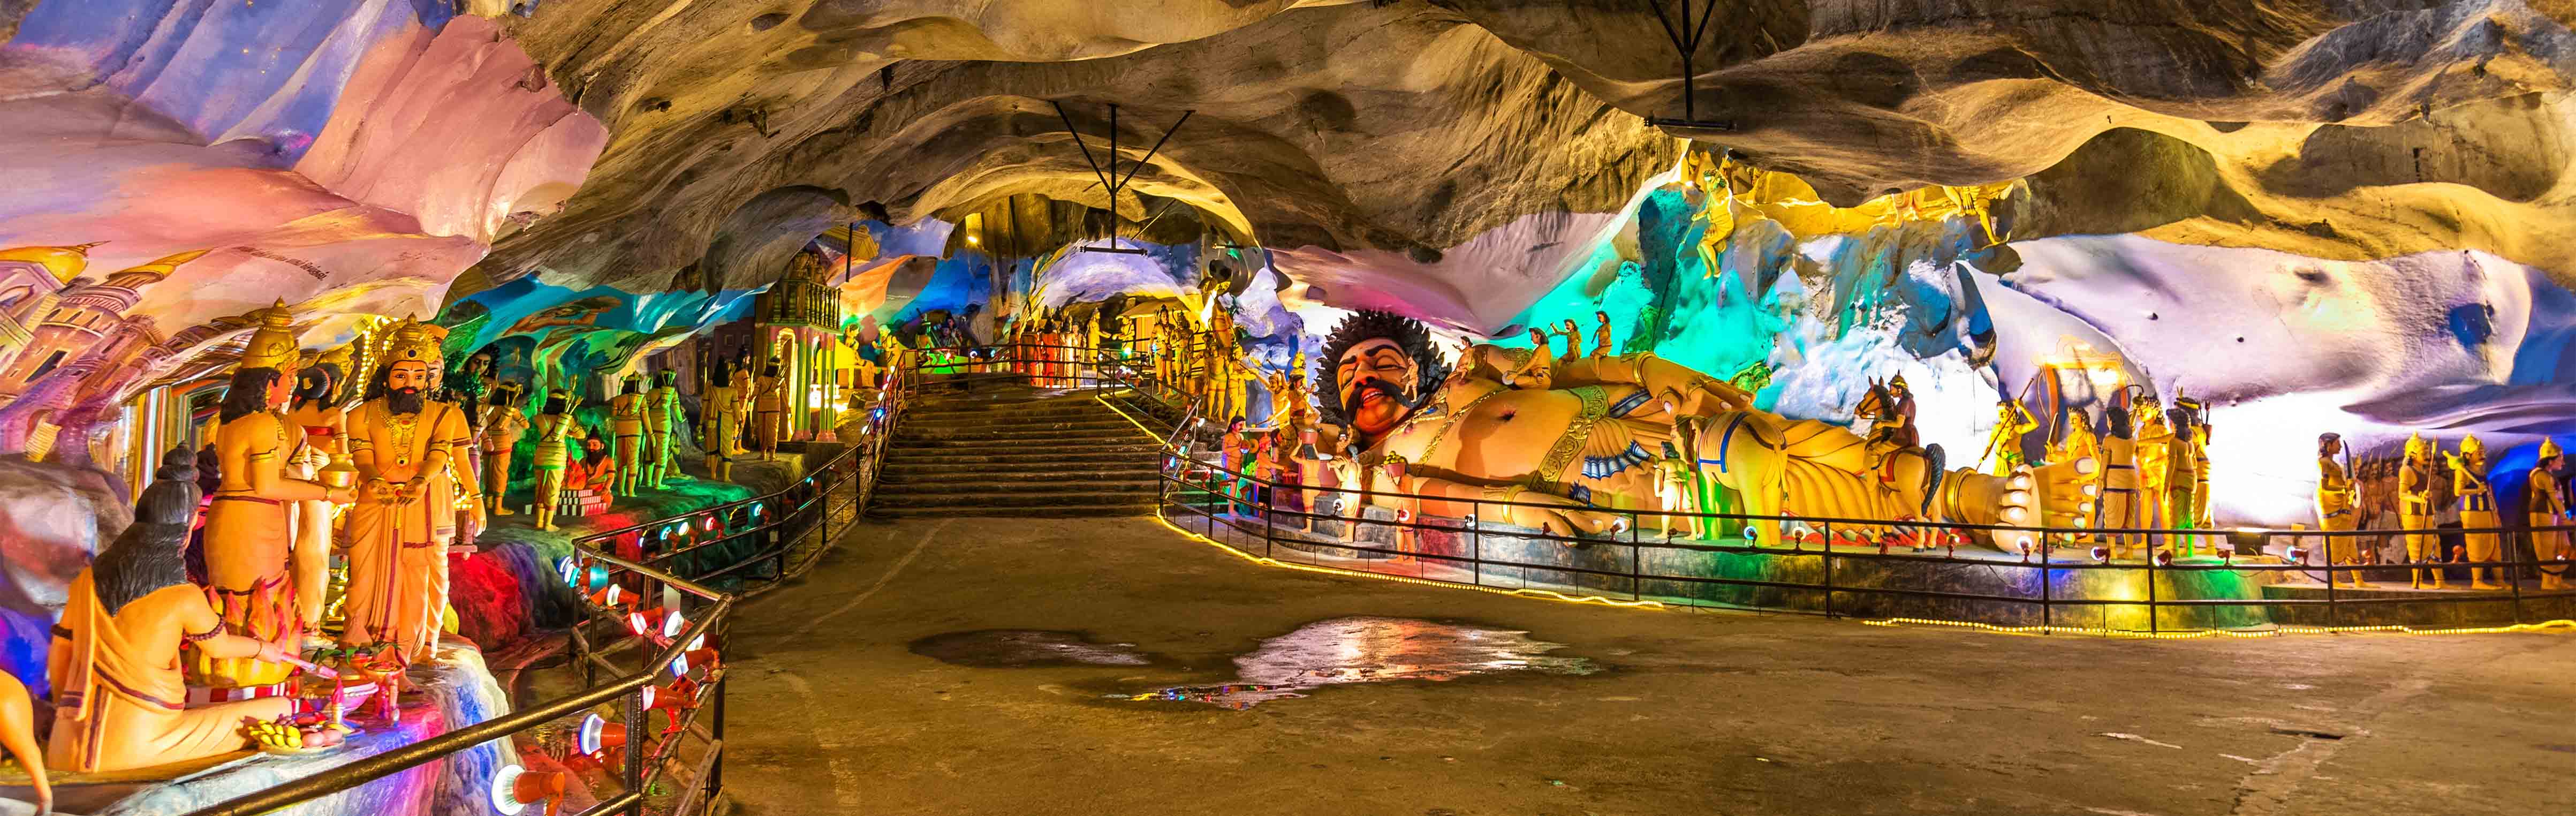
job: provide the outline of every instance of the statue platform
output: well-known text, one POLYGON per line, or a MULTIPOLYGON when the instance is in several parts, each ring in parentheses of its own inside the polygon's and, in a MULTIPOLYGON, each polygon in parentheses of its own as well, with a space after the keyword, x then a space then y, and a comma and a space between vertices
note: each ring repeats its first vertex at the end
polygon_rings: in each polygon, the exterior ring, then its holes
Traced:
MULTIPOLYGON (((2148 594, 2165 601, 2325 600, 2319 572, 2209 569, 2221 560, 2205 555, 2180 560, 2185 569, 2147 570, 2139 559, 2118 559, 2105 568, 2090 558, 2090 545, 2052 548, 2044 600, 2040 569, 2020 556, 1977 545, 1950 551, 1891 547, 1886 558, 1876 546, 1834 546, 1830 600, 1820 544, 1745 550, 1743 540, 1706 541, 1642 531, 1631 546, 1629 535, 1603 536, 1575 548, 1531 535, 1539 531, 1487 521, 1471 529, 1461 519, 1424 518, 1410 545, 1401 546, 1393 512, 1369 506, 1349 543, 1341 540, 1345 521, 1316 519, 1313 531, 1301 530, 1294 516, 1282 516, 1264 539, 1262 521, 1249 511, 1221 515, 1214 524, 1192 512, 1166 513, 1176 526, 1279 561, 1507 589, 1530 589, 1695 608, 1826 612, 1853 617, 1971 621, 2004 626, 2041 625, 2146 630, 2148 594), (1345 547, 1401 549, 1402 553, 1356 551, 1345 547), (1872 591, 1881 589, 1941 594, 1914 595, 1872 591), (1727 546, 1726 552, 1685 548, 1727 546)), ((2469 596, 2465 574, 2452 579, 2453 590, 2407 592, 2401 568, 2371 569, 2375 590, 2337 589, 2339 602, 2332 625, 2484 626, 2516 619, 2510 591, 2478 591, 2479 603, 2435 603, 2469 596)), ((2254 603, 2240 606, 2166 606, 2156 611, 2155 629, 2179 630, 2331 625, 2324 606, 2254 603)), ((2521 620, 2576 618, 2576 596, 2542 594, 2526 582, 2521 620)), ((2256 555, 2236 560, 2248 564, 2283 564, 2279 557, 2256 555)), ((1203 496, 1193 503, 1210 510, 1223 507, 1216 497, 1203 496)))
MULTIPOLYGON (((452 638, 442 643, 432 661, 413 669, 395 721, 376 718, 372 706, 347 720, 361 730, 339 748, 291 757, 241 751, 186 763, 101 774, 52 773, 57 813, 99 816, 175 816, 269 787, 319 774, 455 729, 509 713, 511 703, 475 646, 452 638)), ((508 740, 500 740, 280 813, 295 816, 351 814, 398 816, 487 812, 490 778, 501 768, 521 760, 508 740)), ((0 800, 0 816, 33 814, 26 774, 13 764, 0 771, 0 796, 21 801, 0 800)))

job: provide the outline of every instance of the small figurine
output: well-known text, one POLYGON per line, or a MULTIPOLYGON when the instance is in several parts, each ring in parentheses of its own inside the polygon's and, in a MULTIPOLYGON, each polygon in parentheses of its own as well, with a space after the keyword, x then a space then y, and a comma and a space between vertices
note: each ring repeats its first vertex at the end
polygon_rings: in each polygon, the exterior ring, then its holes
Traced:
POLYGON ((1612 341, 1612 327, 1606 311, 1596 311, 1597 326, 1594 333, 1591 357, 1604 359, 1614 356, 1612 341))

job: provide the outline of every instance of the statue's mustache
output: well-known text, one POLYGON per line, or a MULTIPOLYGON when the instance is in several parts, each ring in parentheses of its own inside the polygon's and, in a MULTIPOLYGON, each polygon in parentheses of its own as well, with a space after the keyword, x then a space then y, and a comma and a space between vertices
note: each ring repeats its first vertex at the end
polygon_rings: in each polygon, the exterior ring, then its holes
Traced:
POLYGON ((1374 377, 1363 377, 1354 383, 1344 401, 1344 412, 1346 416, 1355 416, 1361 407, 1365 395, 1372 391, 1378 392, 1395 401, 1400 405, 1405 405, 1407 401, 1398 387, 1388 381, 1374 377))

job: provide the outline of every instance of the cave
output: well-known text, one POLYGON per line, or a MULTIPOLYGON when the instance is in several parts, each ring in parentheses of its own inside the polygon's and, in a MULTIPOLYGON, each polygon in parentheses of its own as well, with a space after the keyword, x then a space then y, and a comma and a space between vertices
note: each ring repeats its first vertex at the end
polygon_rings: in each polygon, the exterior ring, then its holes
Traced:
MULTIPOLYGON (((1017 542, 1140 569, 1124 541, 1180 542, 1193 571, 1262 566, 1482 590, 1460 619, 1534 597, 1592 607, 1811 613, 1925 631, 1897 667, 2002 689, 2047 685, 2048 647, 2011 666, 1931 666, 1969 630, 2145 639, 2557 631, 2576 625, 2568 444, 2576 424, 2576 6, 2545 0, 1557 0, 22 0, 0 10, 0 530, 1 741, 0 810, 41 799, 68 813, 303 813, 851 812, 878 771, 894 811, 1302 811, 1247 793, 1332 765, 1426 813, 1701 810, 1711 789, 1761 790, 1760 812, 1842 812, 1826 790, 1711 770, 1659 788, 1586 767, 1582 807, 1513 788, 1543 753, 1431 753, 1427 772, 1507 781, 1501 794, 1410 781, 1406 749, 1211 740, 1258 771, 1124 737, 1102 740, 1123 762, 1214 774, 1232 788, 1186 807, 1122 770, 1098 780, 1029 752, 1049 731, 993 731, 907 707, 897 753, 790 722, 832 693, 913 695, 906 671, 961 701, 971 677, 1031 677, 1088 708, 985 699, 987 710, 1093 729, 1144 704, 1278 711, 1399 690, 1621 700, 1615 626, 1568 618, 1423 622, 1438 605, 1277 587, 1304 576, 1151 577, 1185 634, 1143 595, 1012 621, 929 603, 896 615, 860 603, 916 580, 968 599, 992 590, 941 571, 1028 566, 963 543, 912 563, 940 535, 1017 542), (783 694, 770 679, 844 614, 910 634, 783 694), (940 790, 951 761, 998 763, 1072 795, 940 790), (1430 664, 1298 679, 1297 648, 1379 650, 1430 664), (190 621, 171 661, 119 609, 190 621), (1294 620, 1208 606, 1218 585, 1299 609, 1294 620), (1495 677, 1452 640, 1514 643, 1495 677), (511 728, 470 746, 440 740, 494 722, 511 728)), ((2066 760, 2061 768, 2117 777, 2106 791, 2030 782, 1984 812, 2200 812, 2121 767, 2066 760)), ((2276 687, 2481 680, 2398 680, 2396 647, 2368 646, 2324 678, 2278 655, 2235 669, 2276 687)), ((2024 747, 2063 756, 2193 741, 2072 725, 2024 747)), ((1843 628, 1765 634, 1767 647, 1866 661, 1843 628)), ((1768 737, 1726 751, 1819 767, 1847 736, 1802 749, 1768 737)), ((1117 593, 1087 565, 1008 579, 1058 592, 1117 593)), ((2308 813, 2263 759, 2236 794, 2308 813)), ((2421 762, 2362 785, 2393 802, 2430 777, 2421 762)), ((2106 684, 2165 665, 2107 656, 2083 670, 2106 684)), ((2496 767, 2443 772, 2517 803, 2496 767)), ((1546 731, 1526 712, 1478 728, 1519 738, 1546 731)), ((2327 740, 2334 719, 2245 740, 2327 740)), ((2557 646, 2495 660, 2566 666, 2557 646)), ((1932 774, 1946 802, 1984 787, 1932 774)), ((2385 724, 2437 745, 2462 731, 2385 724)))

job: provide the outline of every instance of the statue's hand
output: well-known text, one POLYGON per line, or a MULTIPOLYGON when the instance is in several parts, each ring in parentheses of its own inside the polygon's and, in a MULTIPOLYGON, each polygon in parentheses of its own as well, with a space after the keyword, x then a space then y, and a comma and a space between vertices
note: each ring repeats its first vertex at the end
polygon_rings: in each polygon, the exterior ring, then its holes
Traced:
MULTIPOLYGON (((1516 504, 1503 506, 1481 505, 1484 511, 1500 510, 1501 519, 1518 526, 1542 529, 1553 535, 1571 536, 1621 530, 1625 528, 1625 520, 1622 516, 1597 510, 1568 498, 1525 490, 1512 498, 1516 504)), ((1561 543, 1570 548, 1580 542, 1566 541, 1561 543)))

